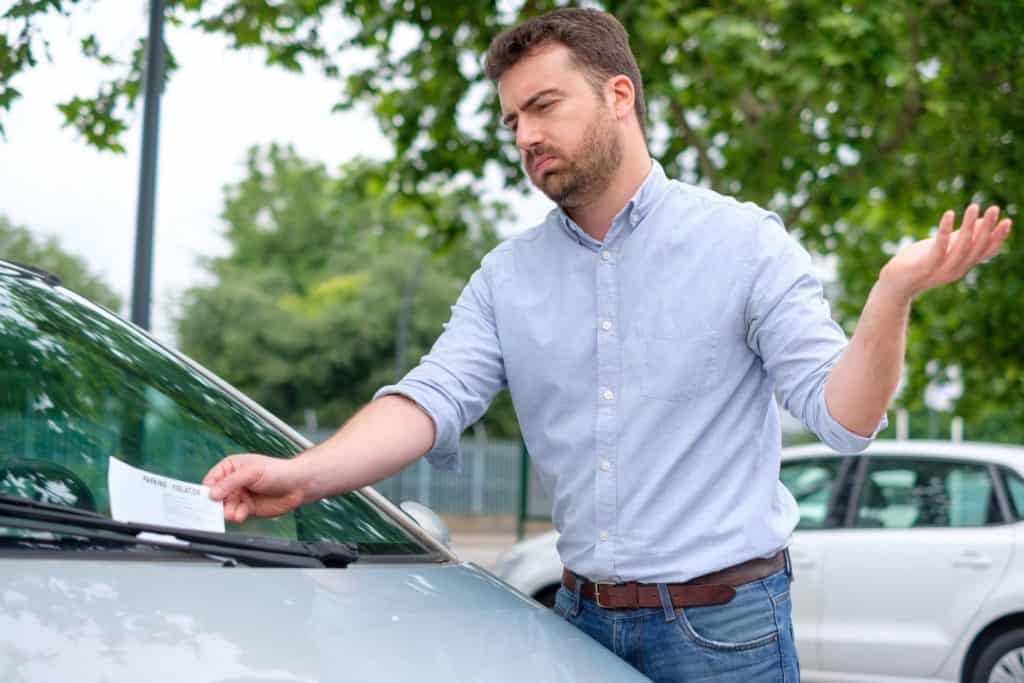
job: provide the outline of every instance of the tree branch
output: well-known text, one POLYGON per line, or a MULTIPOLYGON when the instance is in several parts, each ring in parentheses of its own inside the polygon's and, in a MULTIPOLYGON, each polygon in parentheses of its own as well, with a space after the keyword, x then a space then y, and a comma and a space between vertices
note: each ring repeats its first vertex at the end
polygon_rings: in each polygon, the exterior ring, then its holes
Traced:
POLYGON ((720 180, 718 172, 708 154, 707 148, 704 142, 686 121, 685 111, 678 101, 672 99, 670 103, 671 108, 679 127, 688 143, 697 149, 702 175, 710 180, 712 187, 718 187, 720 180))

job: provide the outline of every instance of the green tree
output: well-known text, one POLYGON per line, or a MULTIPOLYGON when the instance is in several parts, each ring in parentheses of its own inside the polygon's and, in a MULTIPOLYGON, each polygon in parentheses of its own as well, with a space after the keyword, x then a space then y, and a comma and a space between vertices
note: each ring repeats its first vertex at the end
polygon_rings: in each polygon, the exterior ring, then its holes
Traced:
MULTIPOLYGON (((997 204, 1015 214, 1023 178, 1016 151, 1024 131, 1024 16, 1015 0, 836 2, 821 0, 740 0, 726 4, 694 0, 608 0, 597 4, 615 14, 627 28, 645 80, 652 151, 672 175, 774 208, 809 249, 838 255, 842 285, 837 311, 850 331, 876 274, 899 239, 924 237, 946 207, 962 210, 970 199, 997 204)), ((339 108, 367 101, 396 152, 389 171, 408 195, 442 177, 468 183, 494 164, 510 186, 526 186, 509 133, 500 127, 495 95, 481 74, 480 57, 498 30, 563 3, 552 0, 436 2, 428 0, 285 0, 281 2, 169 0, 169 14, 175 22, 230 38, 233 47, 262 50, 268 63, 295 70, 318 69, 343 85, 339 108), (338 9, 348 31, 345 39, 328 39, 329 7, 338 9), (368 54, 371 60, 348 59, 355 51, 368 54)), ((1003 255, 963 282, 926 294, 915 304, 908 353, 911 381, 904 399, 911 408, 920 403, 921 387, 955 367, 961 368, 965 390, 956 410, 972 421, 998 407, 1010 423, 1024 424, 1024 346, 1021 342, 1020 274, 1024 257, 1012 238, 1003 255)), ((95 146, 112 148, 138 92, 138 59, 116 64, 92 35, 83 42, 83 53, 110 64, 116 75, 95 97, 77 98, 64 114, 95 146)), ((32 28, 42 12, 68 11, 76 0, 19 0, 6 15, 19 30, 0 43, 0 112, 14 101, 11 81, 38 57, 42 38, 32 28)), ((430 227, 436 231, 463 227, 449 224, 430 227)))
MULTIPOLYGON (((450 315, 450 306, 485 252, 497 243, 493 225, 503 213, 500 206, 484 203, 468 192, 439 190, 410 198, 396 192, 382 165, 359 160, 346 164, 337 174, 297 156, 293 149, 273 146, 249 151, 246 178, 228 189, 223 216, 232 254, 207 262, 215 282, 188 290, 178 328, 182 349, 291 423, 303 423, 305 410, 314 410, 320 424, 340 425, 381 386, 393 382, 428 350, 450 315), (434 244, 439 234, 427 226, 466 222, 457 240, 434 244), (405 352, 399 360, 396 345, 404 309, 408 311, 405 352)), ((484 422, 490 434, 508 436, 519 433, 506 392, 493 406, 484 422)))
POLYGON ((0 214, 0 258, 14 262, 44 269, 58 276, 66 287, 116 312, 121 308, 121 299, 99 276, 90 272, 87 265, 83 259, 64 250, 53 236, 42 240, 35 238, 27 228, 14 225, 4 216, 0 214))

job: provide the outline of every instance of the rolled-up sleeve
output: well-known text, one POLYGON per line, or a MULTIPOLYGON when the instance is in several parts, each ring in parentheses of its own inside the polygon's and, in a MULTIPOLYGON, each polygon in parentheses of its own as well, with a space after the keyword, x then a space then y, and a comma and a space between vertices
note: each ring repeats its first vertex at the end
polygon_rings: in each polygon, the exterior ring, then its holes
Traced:
POLYGON ((747 344, 762 360, 766 372, 774 383, 776 393, 786 410, 796 417, 825 443, 840 453, 862 452, 888 423, 885 415, 870 436, 862 436, 849 430, 831 415, 825 401, 825 385, 831 370, 848 344, 848 339, 840 326, 832 319, 828 302, 824 298, 821 283, 815 275, 809 253, 786 232, 780 219, 773 214, 767 214, 760 220, 751 243, 753 250, 750 261, 752 275, 747 303, 747 344))
POLYGON ((492 306, 493 300, 488 270, 496 253, 492 252, 483 261, 480 268, 472 276, 453 307, 451 317, 428 354, 396 384, 381 387, 374 395, 374 399, 391 394, 404 395, 418 404, 433 420, 435 427, 435 441, 426 456, 431 465, 444 469, 461 471, 460 435, 483 415, 496 395, 507 384, 492 306))

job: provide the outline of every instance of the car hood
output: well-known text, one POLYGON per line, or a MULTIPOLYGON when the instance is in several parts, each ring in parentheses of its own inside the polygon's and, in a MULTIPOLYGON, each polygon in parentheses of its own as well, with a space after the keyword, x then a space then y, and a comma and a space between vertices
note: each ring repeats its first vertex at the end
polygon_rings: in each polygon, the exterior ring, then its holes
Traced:
POLYGON ((645 680, 636 671, 553 614, 473 565, 357 564, 347 569, 293 569, 224 567, 197 563, 15 558, 0 560, 0 676, 4 682, 73 680, 77 683, 136 681, 240 682, 401 681, 552 681, 645 680))

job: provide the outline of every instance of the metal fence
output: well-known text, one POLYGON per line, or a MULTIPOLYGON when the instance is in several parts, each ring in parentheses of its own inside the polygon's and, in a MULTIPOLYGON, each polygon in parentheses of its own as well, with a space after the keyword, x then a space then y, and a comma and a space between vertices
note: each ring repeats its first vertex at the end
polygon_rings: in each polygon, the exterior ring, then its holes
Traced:
MULTIPOLYGON (((411 500, 427 505, 438 513, 464 515, 520 515, 522 479, 525 453, 520 442, 511 440, 480 440, 465 437, 461 442, 463 470, 458 474, 433 467, 422 457, 395 475, 374 485, 375 489, 395 503, 411 500)), ((526 517, 533 519, 546 519, 550 517, 551 501, 532 468, 527 462, 528 474, 526 517)), ((303 430, 307 437, 316 442, 326 439, 333 432, 322 430, 312 432, 303 430)))

